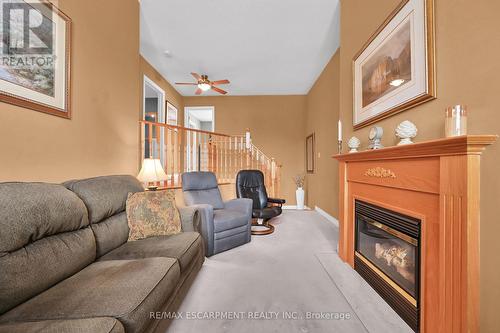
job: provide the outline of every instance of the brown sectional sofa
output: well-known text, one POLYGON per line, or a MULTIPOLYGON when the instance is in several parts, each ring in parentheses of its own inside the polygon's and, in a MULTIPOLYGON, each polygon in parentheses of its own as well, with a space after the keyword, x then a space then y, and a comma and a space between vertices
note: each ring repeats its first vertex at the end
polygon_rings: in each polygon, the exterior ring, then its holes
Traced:
POLYGON ((125 203, 128 194, 144 190, 141 185, 133 176, 107 176, 67 182, 61 185, 41 183, 0 183, 0 332, 150 332, 155 330, 160 322, 151 318, 151 313, 162 311, 170 312, 176 309, 204 261, 205 246, 199 233, 199 219, 196 209, 181 208, 182 232, 172 236, 155 237, 127 243, 128 227, 125 211, 125 203))

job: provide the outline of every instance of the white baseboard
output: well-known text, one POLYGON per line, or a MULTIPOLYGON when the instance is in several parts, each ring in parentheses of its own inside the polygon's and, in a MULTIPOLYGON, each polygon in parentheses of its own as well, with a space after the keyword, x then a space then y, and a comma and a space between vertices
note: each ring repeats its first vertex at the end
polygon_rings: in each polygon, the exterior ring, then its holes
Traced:
MULTIPOLYGON (((297 210, 297 206, 295 205, 283 205, 282 208, 284 210, 297 210)), ((310 208, 306 206, 304 206, 304 210, 310 210, 310 208)))
POLYGON ((328 221, 332 222, 335 226, 339 227, 339 223, 338 220, 320 208, 321 207, 315 206, 315 207, 315 211, 316 211, 321 215, 327 219, 328 221))

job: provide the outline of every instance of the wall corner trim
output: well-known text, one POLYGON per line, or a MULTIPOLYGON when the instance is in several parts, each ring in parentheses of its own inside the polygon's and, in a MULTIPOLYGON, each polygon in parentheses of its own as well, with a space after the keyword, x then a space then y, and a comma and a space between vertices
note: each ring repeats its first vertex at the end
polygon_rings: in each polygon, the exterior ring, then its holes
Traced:
POLYGON ((339 227, 339 223, 338 220, 319 207, 317 206, 315 206, 314 210, 320 214, 320 215, 324 217, 329 221, 334 224, 337 228, 339 227))

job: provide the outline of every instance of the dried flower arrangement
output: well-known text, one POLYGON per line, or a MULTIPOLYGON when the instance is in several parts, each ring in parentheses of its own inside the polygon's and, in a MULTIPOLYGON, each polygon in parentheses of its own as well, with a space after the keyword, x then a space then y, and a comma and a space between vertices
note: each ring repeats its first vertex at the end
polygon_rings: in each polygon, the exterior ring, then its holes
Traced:
POLYGON ((295 184, 297 188, 301 188, 304 187, 305 179, 305 175, 303 174, 299 174, 293 177, 293 179, 295 184))

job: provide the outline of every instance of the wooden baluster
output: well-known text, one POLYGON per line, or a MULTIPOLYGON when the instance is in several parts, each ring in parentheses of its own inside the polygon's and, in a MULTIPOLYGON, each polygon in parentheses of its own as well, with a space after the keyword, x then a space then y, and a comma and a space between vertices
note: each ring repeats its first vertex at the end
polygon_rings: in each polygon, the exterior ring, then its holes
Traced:
POLYGON ((217 138, 214 134, 212 137, 212 150, 213 160, 212 165, 213 169, 212 172, 217 175, 217 158, 218 160, 217 151, 218 142, 217 144, 217 138))
POLYGON ((182 139, 182 133, 183 133, 181 129, 177 129, 177 186, 181 185, 182 161, 182 150, 184 145, 182 139))
POLYGON ((228 178, 232 180, 233 178, 234 180, 232 165, 232 137, 228 137, 228 148, 229 146, 228 153, 228 178))
POLYGON ((250 150, 246 148, 246 144, 245 146, 246 160, 246 169, 250 169, 250 150))
POLYGON ((210 171, 215 173, 215 157, 216 159, 215 152, 215 137, 212 135, 210 138, 210 171))
POLYGON ((189 140, 189 171, 194 171, 193 150, 193 145, 194 137, 193 132, 189 130, 188 132, 189 140))
POLYGON ((170 185, 171 187, 175 187, 175 167, 177 164, 177 144, 178 146, 177 139, 177 130, 173 127, 169 130, 172 135, 172 164, 170 168, 170 172, 172 173, 172 177, 170 181, 170 185))
POLYGON ((145 147, 146 143, 146 125, 145 125, 141 123, 140 127, 141 133, 141 159, 140 163, 141 163, 140 167, 142 167, 142 162, 146 155, 145 147))
POLYGON ((228 173, 227 156, 228 158, 227 149, 227 137, 224 137, 224 172, 223 179, 224 177, 224 182, 227 182, 228 177, 228 173))
POLYGON ((170 172, 169 174, 171 178, 170 179, 170 187, 174 187, 175 167, 175 148, 176 150, 175 141, 175 134, 173 129, 171 128, 166 128, 168 129, 170 145, 170 172))
POLYGON ((164 170, 167 175, 167 179, 164 182, 164 186, 167 187, 169 186, 169 178, 168 180, 169 172, 169 165, 170 161, 169 150, 169 132, 168 128, 165 128, 161 127, 161 131, 163 134, 163 150, 162 148, 164 159, 164 170))
POLYGON ((196 133, 192 131, 191 132, 191 171, 196 171, 196 133))
MULTIPOLYGON (((162 130, 160 127, 156 126, 156 158, 160 159, 161 157, 161 150, 162 146, 161 141, 162 143, 161 136, 162 130)), ((161 182, 157 182, 156 186, 161 186, 161 182)), ((164 165, 161 166, 164 168, 164 165)))
POLYGON ((241 137, 240 140, 240 145, 239 149, 240 153, 240 169, 244 169, 244 157, 243 142, 243 137, 241 137))
POLYGON ((222 143, 219 136, 218 138, 217 136, 217 175, 216 173, 218 181, 220 179, 222 162, 222 143))
POLYGON ((204 138, 205 134, 203 133, 199 133, 198 141, 199 139, 198 148, 199 152, 198 153, 199 159, 200 159, 198 164, 199 164, 200 171, 206 171, 204 163, 205 163, 204 158, 204 138))
POLYGON ((188 150, 187 152, 188 142, 188 137, 189 133, 187 130, 183 130, 183 171, 186 172, 187 172, 189 167, 187 161, 187 156, 188 150))
POLYGON ((224 152, 223 145, 223 139, 222 137, 218 137, 218 147, 219 145, 218 154, 218 181, 220 182, 222 178, 223 172, 223 163, 224 157, 223 150, 224 152))
POLYGON ((272 191, 273 195, 276 195, 276 188, 275 184, 276 174, 276 164, 274 158, 272 158, 271 161, 271 171, 272 187, 272 191))
POLYGON ((148 126, 148 147, 149 145, 148 154, 147 158, 153 158, 153 128, 151 123, 149 123, 148 126))
POLYGON ((202 134, 201 137, 200 150, 200 154, 202 161, 202 171, 208 171, 207 146, 206 144, 207 136, 206 134, 202 134))

